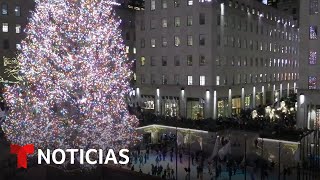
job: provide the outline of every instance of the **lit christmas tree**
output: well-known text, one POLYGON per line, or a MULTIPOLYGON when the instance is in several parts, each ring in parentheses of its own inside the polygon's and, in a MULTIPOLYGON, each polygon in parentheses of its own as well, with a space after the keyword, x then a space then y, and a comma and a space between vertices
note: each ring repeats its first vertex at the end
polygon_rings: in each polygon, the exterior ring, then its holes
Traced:
POLYGON ((7 118, 2 127, 11 143, 22 145, 33 143, 37 148, 59 148, 63 149, 72 148, 111 148, 116 150, 127 147, 138 139, 135 130, 138 124, 137 118, 129 114, 125 100, 130 90, 129 82, 132 74, 130 68, 132 63, 128 61, 119 27, 120 20, 115 19, 112 7, 113 3, 107 0, 36 0, 36 8, 25 31, 27 35, 26 39, 21 43, 21 52, 17 58, 19 62, 21 81, 15 85, 8 86, 4 95, 10 109, 7 118))

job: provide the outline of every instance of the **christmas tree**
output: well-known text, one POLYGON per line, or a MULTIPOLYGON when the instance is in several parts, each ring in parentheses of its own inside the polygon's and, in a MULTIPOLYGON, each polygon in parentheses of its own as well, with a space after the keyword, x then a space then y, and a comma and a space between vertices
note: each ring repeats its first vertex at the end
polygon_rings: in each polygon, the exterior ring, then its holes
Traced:
POLYGON ((8 86, 4 95, 6 102, 10 109, 6 120, 2 126, 7 138, 14 144, 24 145, 32 143, 38 148, 59 148, 63 149, 72 148, 111 148, 116 150, 126 148, 137 140, 135 129, 138 124, 138 119, 128 113, 126 101, 126 96, 130 90, 129 82, 132 74, 130 68, 132 63, 128 61, 119 26, 121 22, 114 17, 113 2, 106 0, 36 0, 36 7, 25 30, 27 36, 21 44, 20 52, 17 57, 20 70, 21 81, 15 85, 8 86))

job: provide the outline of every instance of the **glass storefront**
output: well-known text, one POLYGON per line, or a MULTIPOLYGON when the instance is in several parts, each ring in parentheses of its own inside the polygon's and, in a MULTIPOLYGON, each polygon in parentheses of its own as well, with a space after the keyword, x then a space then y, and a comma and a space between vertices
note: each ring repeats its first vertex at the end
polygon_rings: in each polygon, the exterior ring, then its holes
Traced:
POLYGON ((173 116, 178 116, 179 114, 179 97, 164 96, 166 97, 162 97, 162 103, 163 115, 168 116, 175 117, 173 116))
POLYGON ((241 97, 234 97, 232 100, 232 113, 235 114, 240 114, 241 110, 241 97))
POLYGON ((263 101, 262 103, 263 99, 263 94, 261 93, 256 93, 256 105, 255 103, 256 107, 263 105, 263 101))
POLYGON ((204 116, 204 100, 197 98, 187 98, 187 118, 194 119, 202 119, 204 116))
POLYGON ((246 95, 245 98, 245 104, 244 102, 245 109, 247 109, 251 107, 251 101, 252 95, 246 95))
POLYGON ((154 112, 155 110, 155 96, 151 95, 141 95, 142 108, 141 106, 141 108, 145 110, 150 112, 154 112))
POLYGON ((218 117, 222 117, 227 116, 228 108, 228 98, 221 98, 223 99, 218 99, 218 104, 217 102, 218 106, 218 110, 217 108, 218 112, 218 117))

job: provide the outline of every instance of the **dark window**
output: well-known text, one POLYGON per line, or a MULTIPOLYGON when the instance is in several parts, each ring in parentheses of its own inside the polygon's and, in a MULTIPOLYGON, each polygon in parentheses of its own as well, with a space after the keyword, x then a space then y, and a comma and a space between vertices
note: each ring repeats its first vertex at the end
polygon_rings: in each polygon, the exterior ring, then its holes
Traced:
POLYGON ((6 38, 3 42, 3 48, 5 49, 9 49, 10 47, 8 38, 7 40, 6 38))
POLYGON ((8 4, 6 3, 2 3, 1 6, 1 10, 2 8, 1 13, 3 15, 8 15, 8 4))
POLYGON ((199 19, 199 23, 200 25, 204 25, 205 23, 205 14, 201 13, 200 12, 199 19))
POLYGON ((126 40, 130 40, 130 33, 128 31, 126 34, 126 40))

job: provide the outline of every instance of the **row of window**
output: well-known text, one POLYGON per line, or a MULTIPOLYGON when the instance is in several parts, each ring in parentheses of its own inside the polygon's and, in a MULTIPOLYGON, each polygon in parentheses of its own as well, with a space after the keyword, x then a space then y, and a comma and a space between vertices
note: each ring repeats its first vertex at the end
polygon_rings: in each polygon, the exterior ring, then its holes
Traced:
MULTIPOLYGON (((269 74, 269 76, 266 74, 243 74, 237 73, 239 74, 233 74, 231 77, 231 85, 239 84, 256 83, 262 83, 284 81, 297 80, 298 78, 298 74, 296 73, 283 73, 273 74, 269 74)), ((222 79, 222 77, 218 75, 217 77, 216 75, 216 84, 217 86, 222 85, 229 85, 228 82, 228 75, 224 76, 224 79, 222 79)))
POLYGON ((276 39, 282 39, 287 40, 298 41, 298 32, 296 33, 291 33, 287 31, 281 31, 280 29, 276 29, 272 26, 268 27, 267 25, 263 25, 258 23, 250 22, 249 24, 247 20, 242 20, 241 16, 240 18, 239 16, 239 20, 236 20, 237 16, 224 16, 218 15, 217 20, 217 25, 220 26, 222 20, 224 28, 225 27, 229 27, 234 30, 242 31, 247 32, 249 28, 251 33, 255 31, 258 34, 264 35, 272 37, 276 39), (222 18, 223 20, 220 19, 222 18))
MULTIPOLYGON (((269 74, 269 76, 266 74, 240 74, 232 75, 231 80, 231 85, 239 84, 256 83, 284 81, 297 80, 298 78, 298 74, 296 73, 279 73, 277 74, 269 74)), ((196 85, 205 86, 206 84, 206 76, 202 75, 198 76, 199 80, 197 84, 194 80, 195 76, 189 75, 187 75, 186 78, 187 81, 186 84, 191 86, 192 85, 196 85)), ((168 84, 172 83, 178 85, 179 85, 181 80, 181 76, 178 74, 174 74, 173 77, 173 82, 170 82, 169 79, 168 75, 161 75, 161 84, 168 84)), ((216 77, 216 84, 217 86, 228 85, 228 75, 223 78, 219 75, 217 76, 216 77)), ((150 77, 150 83, 152 84, 156 84, 158 83, 157 79, 158 79, 156 74, 151 74, 150 77)), ((147 83, 145 74, 141 74, 141 84, 145 84, 147 83)))
MULTIPOLYGON (((168 3, 172 2, 169 0, 161 0, 161 8, 163 9, 167 9, 168 7, 168 3)), ((156 9, 156 0, 151 0, 150 5, 150 10, 153 11, 156 9)), ((173 0, 173 6, 176 8, 180 7, 181 3, 181 0, 173 0)), ((188 6, 192 6, 193 4, 193 0, 186 0, 187 7, 188 6)))
MULTIPOLYGON (((4 15, 9 15, 9 8, 7 3, 2 3, 1 6, 1 14, 4 15)), ((14 15, 17 16, 21 16, 21 10, 20 6, 14 6, 14 15)))
MULTIPOLYGON (((276 43, 266 43, 268 42, 263 43, 262 41, 257 41, 249 40, 245 39, 241 40, 242 39, 238 37, 236 38, 232 36, 226 36, 222 39, 224 39, 224 46, 227 47, 233 47, 242 48, 261 51, 266 51, 282 53, 297 54, 298 50, 294 47, 281 45, 276 43), (255 46, 256 48, 253 47, 255 46)), ((198 40, 199 46, 205 46, 206 44, 206 37, 204 34, 200 34, 198 40)), ((194 43, 193 36, 188 34, 186 38, 187 46, 193 46, 194 43)), ((174 36, 174 47, 178 47, 182 44, 180 36, 174 36)), ((167 47, 168 45, 168 38, 166 37, 161 37, 161 46, 163 47, 167 47)), ((156 48, 157 46, 157 39, 155 38, 151 38, 150 41, 150 47, 152 48, 156 48)), ((145 39, 141 39, 140 42, 140 46, 141 48, 145 48, 146 44, 145 39)), ((217 45, 221 47, 221 37, 218 33, 217 41, 217 45)))
MULTIPOLYGON (((199 36, 199 44, 200 46, 204 46, 206 42, 206 40, 205 35, 201 34, 199 36)), ((181 45, 181 40, 180 36, 174 36, 174 46, 178 47, 179 46, 181 45)), ((193 46, 193 37, 192 35, 188 35, 187 38, 187 45, 189 46, 193 46)), ((168 45, 168 39, 165 37, 163 37, 161 38, 162 42, 161 43, 162 47, 167 47, 168 45)), ((153 48, 157 47, 156 39, 155 38, 151 38, 150 41, 150 47, 153 48)), ((141 39, 140 43, 140 47, 143 48, 145 48, 145 39, 141 39)))
MULTIPOLYGON (((297 61, 293 60, 283 59, 274 59, 270 58, 268 59, 260 58, 255 58, 251 57, 248 61, 248 58, 239 56, 236 58, 235 56, 229 57, 221 56, 217 56, 216 61, 216 65, 219 66, 228 66, 226 65, 235 66, 239 66, 237 67, 245 66, 243 67, 249 66, 253 67, 253 66, 257 67, 261 66, 262 67, 294 67, 294 68, 298 67, 298 65, 297 61)), ((192 55, 187 55, 186 58, 186 65, 189 66, 193 66, 194 64, 194 59, 192 55)), ((181 56, 178 56, 178 55, 173 57, 173 63, 175 67, 176 66, 180 66, 181 64, 181 56)), ((168 60, 168 56, 161 56, 161 65, 163 66, 167 66, 170 64, 167 62, 172 62, 172 61, 168 60)), ((156 66, 160 64, 156 63, 160 60, 155 56, 151 56, 150 59, 150 66, 156 66)), ((200 55, 199 58, 199 65, 202 66, 206 65, 206 59, 204 55, 200 55)), ((146 57, 141 55, 140 60, 140 65, 143 66, 147 65, 146 57)))
MULTIPOLYGON (((187 66, 193 66, 194 64, 194 60, 192 55, 187 55, 186 59, 187 63, 187 66)), ((151 56, 150 59, 150 66, 155 66, 159 65, 157 63, 158 60, 157 57, 153 56, 151 56)), ((206 59, 204 55, 200 55, 199 58, 199 66, 205 66, 206 64, 206 59)), ((169 61, 167 56, 162 56, 161 59, 161 65, 164 66, 168 66, 168 62, 172 62, 170 61, 169 61)), ((181 65, 181 61, 180 56, 174 56, 174 61, 173 61, 175 66, 179 66, 181 65)), ((147 64, 145 56, 141 56, 140 59, 140 64, 141 66, 145 66, 147 64)))
MULTIPOLYGON (((5 33, 9 32, 9 23, 2 23, 2 32, 6 32, 5 33)), ((21 33, 22 28, 20 24, 16 24, 15 27, 15 33, 19 34, 20 33, 21 33)))
POLYGON ((238 1, 234 1, 236 2, 234 4, 232 0, 229 0, 229 4, 228 2, 229 7, 234 7, 236 9, 240 8, 241 11, 245 11, 245 9, 247 13, 250 14, 259 16, 260 18, 265 17, 266 19, 273 20, 279 23, 283 23, 282 24, 291 26, 291 21, 285 18, 279 17, 281 16, 273 15, 273 14, 268 12, 266 13, 261 12, 259 9, 252 8, 251 9, 249 5, 246 6, 243 2, 240 6, 238 1))
MULTIPOLYGON (((298 49, 294 47, 281 45, 277 43, 271 43, 260 41, 256 41, 244 39, 242 41, 242 39, 238 37, 236 38, 233 36, 226 36, 222 39, 224 39, 224 46, 227 47, 234 47, 247 49, 261 51, 266 51, 282 53, 297 54, 298 50, 298 49)), ((221 37, 218 33, 217 41, 217 45, 220 46, 221 46, 221 37)))
MULTIPOLYGON (((204 86, 206 85, 206 76, 202 75, 200 76, 199 77, 199 84, 197 85, 204 86)), ((188 75, 187 78, 187 85, 196 85, 194 81, 194 76, 188 75)), ((161 84, 169 84, 168 80, 168 76, 166 75, 162 75, 161 78, 161 84)), ((176 74, 175 74, 173 78, 174 84, 180 84, 180 75, 176 74)), ((157 83, 156 76, 155 74, 151 74, 150 78, 151 82, 151 84, 155 84, 157 83)), ((141 74, 141 84, 145 84, 146 83, 146 79, 144 74, 141 74)))
MULTIPOLYGON (((161 27, 164 28, 168 28, 170 24, 169 25, 169 21, 167 17, 163 17, 161 20, 161 27)), ((150 29, 156 29, 158 21, 158 20, 154 18, 153 17, 150 21, 150 29)), ((174 19, 174 26, 176 27, 180 27, 181 25, 181 17, 179 16, 175 16, 174 19)), ((200 25, 204 25, 206 21, 205 20, 205 15, 204 13, 200 13, 199 16, 199 23, 200 25)), ((189 15, 191 16, 187 16, 187 20, 186 25, 188 26, 192 26, 193 24, 193 16, 189 15)), ((144 20, 141 20, 140 26, 140 30, 145 30, 145 25, 144 20)))
POLYGON ((248 58, 249 57, 240 57, 242 56, 234 57, 236 56, 229 57, 221 56, 217 56, 216 59, 216 65, 219 66, 224 66, 228 65, 235 66, 253 66, 260 67, 258 66, 265 67, 298 67, 298 64, 296 60, 280 59, 274 59, 270 58, 268 59, 260 58, 255 58, 251 57, 249 61, 248 58))

